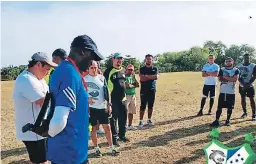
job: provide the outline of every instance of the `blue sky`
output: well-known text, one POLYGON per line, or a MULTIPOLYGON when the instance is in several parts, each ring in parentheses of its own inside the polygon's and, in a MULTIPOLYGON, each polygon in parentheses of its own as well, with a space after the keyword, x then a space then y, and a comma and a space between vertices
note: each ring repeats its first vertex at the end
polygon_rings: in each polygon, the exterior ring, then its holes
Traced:
POLYGON ((202 46, 206 40, 221 41, 228 45, 235 44, 248 44, 256 47, 256 1, 251 2, 179 2, 169 1, 171 2, 65 2, 2 2, 1 15, 1 46, 2 50, 1 60, 2 66, 26 64, 34 52, 45 51, 51 58, 51 53, 58 48, 62 48, 69 52, 69 46, 74 37, 81 34, 87 34, 95 41, 101 53, 105 56, 115 52, 122 52, 136 57, 142 59, 148 53, 156 54, 171 51, 178 51, 188 49, 193 46, 202 46), (254 19, 247 19, 251 15, 254 19))

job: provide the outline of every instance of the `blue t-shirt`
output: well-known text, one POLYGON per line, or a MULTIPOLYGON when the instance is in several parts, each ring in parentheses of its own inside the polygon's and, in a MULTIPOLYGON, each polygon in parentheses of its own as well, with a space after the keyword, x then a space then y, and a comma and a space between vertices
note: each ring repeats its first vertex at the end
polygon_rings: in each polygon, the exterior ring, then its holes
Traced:
POLYGON ((88 156, 88 128, 89 124, 88 107, 88 95, 86 91, 82 82, 82 78, 75 68, 69 61, 65 60, 56 68, 52 75, 50 79, 50 90, 53 94, 56 102, 56 106, 64 106, 69 107, 72 109, 69 114, 66 127, 60 133, 53 137, 48 138, 48 144, 47 159, 52 162, 59 164, 80 164, 86 160, 88 156))
MULTIPOLYGON (((153 66, 151 67, 143 66, 145 67, 141 67, 140 70, 140 74, 143 75, 156 75, 158 74, 158 70, 157 67, 153 66)), ((143 91, 152 90, 156 90, 156 80, 147 80, 149 81, 141 82, 141 90, 143 91)))

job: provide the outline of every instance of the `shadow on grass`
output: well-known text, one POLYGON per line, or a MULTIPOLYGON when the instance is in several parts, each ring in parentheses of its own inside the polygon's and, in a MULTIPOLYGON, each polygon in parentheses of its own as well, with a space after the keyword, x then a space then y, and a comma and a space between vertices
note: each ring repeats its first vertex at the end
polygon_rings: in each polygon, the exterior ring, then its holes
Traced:
POLYGON ((22 160, 14 161, 13 161, 8 164, 30 164, 30 161, 23 159, 22 160))
POLYGON ((25 147, 23 148, 16 148, 14 149, 1 151, 1 159, 4 159, 11 156, 17 156, 26 154, 27 152, 26 148, 25 147))

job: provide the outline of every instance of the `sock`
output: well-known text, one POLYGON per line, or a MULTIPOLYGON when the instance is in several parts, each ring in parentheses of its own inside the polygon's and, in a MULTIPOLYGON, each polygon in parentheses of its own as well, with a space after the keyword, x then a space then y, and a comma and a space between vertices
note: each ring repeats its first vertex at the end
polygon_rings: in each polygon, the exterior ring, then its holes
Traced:
POLYGON ((210 106, 209 111, 211 111, 214 103, 214 98, 210 98, 210 106))
POLYGON ((220 115, 221 117, 222 109, 223 108, 219 108, 218 110, 217 108, 216 115, 216 120, 219 121, 220 115))
POLYGON ((204 96, 201 101, 201 104, 200 111, 202 111, 204 107, 206 100, 206 98, 204 96))
POLYGON ((232 109, 228 109, 227 112, 227 120, 229 121, 231 117, 232 113, 232 109))

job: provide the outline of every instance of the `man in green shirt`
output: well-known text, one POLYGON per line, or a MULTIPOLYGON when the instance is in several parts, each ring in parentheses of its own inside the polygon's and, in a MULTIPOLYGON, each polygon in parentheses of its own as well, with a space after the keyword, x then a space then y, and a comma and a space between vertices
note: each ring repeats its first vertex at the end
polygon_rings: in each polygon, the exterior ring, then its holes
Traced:
POLYGON ((139 85, 139 84, 135 77, 134 68, 135 67, 131 64, 129 64, 126 69, 126 91, 125 89, 126 97, 126 105, 128 112, 128 125, 127 130, 136 130, 136 128, 132 126, 133 114, 136 114, 136 101, 135 88, 140 86, 139 85))

